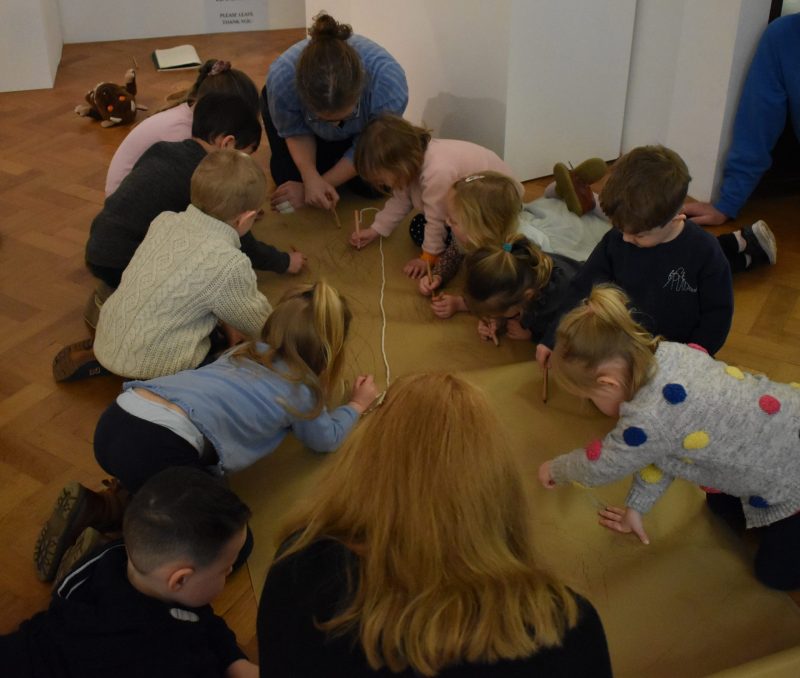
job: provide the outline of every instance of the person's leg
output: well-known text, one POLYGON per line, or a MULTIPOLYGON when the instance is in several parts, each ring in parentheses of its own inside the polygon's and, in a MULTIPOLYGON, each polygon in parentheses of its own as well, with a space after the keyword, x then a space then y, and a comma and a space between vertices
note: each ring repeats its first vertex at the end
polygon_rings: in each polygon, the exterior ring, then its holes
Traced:
POLYGON ((789 590, 800 589, 800 514, 795 514, 761 529, 760 542, 755 558, 755 575, 762 583, 771 588, 781 590, 789 590))
POLYGON ((119 286, 124 269, 120 268, 115 268, 96 265, 86 260, 86 265, 90 272, 97 278, 104 282, 113 291, 119 286))
POLYGON ((710 510, 717 516, 722 519, 736 532, 740 534, 744 532, 746 524, 740 498, 719 492, 714 493, 706 492, 706 502, 710 510))
POLYGON ((777 245, 774 235, 768 225, 762 219, 751 225, 736 231, 718 236, 718 242, 730 264, 732 273, 737 273, 757 267, 776 264, 777 255, 777 245))
POLYGON ((718 242, 725 256, 728 260, 731 268, 731 272, 735 274, 743 271, 747 269, 747 259, 743 250, 740 250, 740 245, 738 240, 735 235, 735 232, 723 234, 718 236, 718 242))
POLYGON ((192 466, 198 468, 205 468, 196 449, 185 439, 164 427, 128 413, 115 402, 102 414, 95 430, 94 443, 95 458, 102 469, 120 481, 127 490, 134 494, 151 477, 160 471, 173 466, 192 466))
POLYGON ((423 214, 416 214, 411 220, 409 226, 409 234, 412 240, 417 246, 421 247, 424 240, 426 220, 423 214))
POLYGON ((260 103, 260 108, 265 130, 270 148, 270 172, 277 187, 288 181, 301 181, 300 173, 292 158, 285 140, 279 135, 269 113, 266 88, 262 88, 260 103))

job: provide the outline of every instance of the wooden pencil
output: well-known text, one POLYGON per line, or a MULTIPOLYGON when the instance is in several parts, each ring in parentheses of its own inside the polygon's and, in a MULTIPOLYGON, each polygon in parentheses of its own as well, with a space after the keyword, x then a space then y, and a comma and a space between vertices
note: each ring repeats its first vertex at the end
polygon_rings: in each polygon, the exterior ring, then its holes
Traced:
POLYGON ((547 403, 548 397, 548 382, 549 368, 546 364, 543 369, 542 399, 543 403, 547 403))
POLYGON ((360 213, 357 208, 354 212, 354 217, 355 231, 357 238, 358 243, 357 248, 360 249, 360 213))
POLYGON ((331 207, 332 212, 338 229, 341 229, 342 227, 338 214, 336 211, 335 207, 331 207))

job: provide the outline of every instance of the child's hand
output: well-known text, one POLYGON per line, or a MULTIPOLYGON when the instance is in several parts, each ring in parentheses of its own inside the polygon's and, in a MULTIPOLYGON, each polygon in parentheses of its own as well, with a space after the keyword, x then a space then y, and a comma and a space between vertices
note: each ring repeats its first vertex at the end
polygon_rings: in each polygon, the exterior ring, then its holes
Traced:
POLYGON ((497 320, 493 318, 489 319, 482 319, 478 321, 477 330, 480 337, 485 341, 491 341, 497 345, 499 344, 497 334, 499 326, 497 320))
POLYGON ((246 659, 239 659, 230 664, 226 670, 225 674, 225 678, 258 678, 259 674, 259 667, 246 659))
POLYGON ((360 249, 369 244, 381 235, 372 227, 360 229, 358 232, 354 231, 350 234, 349 239, 350 244, 358 249, 360 249))
POLYGON ((420 258, 414 258, 406 263, 403 269, 404 274, 413 279, 418 279, 427 274, 427 266, 425 261, 420 258))
POLYGON ((308 179, 305 183, 305 202, 310 205, 328 210, 335 208, 339 200, 339 196, 335 188, 321 177, 318 175, 313 178, 308 179))
POLYGON ((355 381, 352 392, 351 399, 349 404, 361 414, 371 405, 378 395, 378 391, 372 375, 360 375, 355 381))
POLYGON ((624 508, 609 506, 597 513, 600 517, 599 524, 613 531, 619 532, 624 534, 633 533, 637 535, 642 543, 647 544, 651 543, 643 527, 642 516, 638 511, 628 507, 624 508))
POLYGON ((506 325, 506 334, 510 339, 519 340, 529 340, 532 338, 532 334, 531 330, 523 328, 518 318, 508 318, 506 325))
POLYGON ((462 296, 452 295, 443 293, 431 300, 431 307, 434 314, 441 319, 446 319, 452 317, 455 313, 464 312, 468 310, 462 296))
POLYGON ((288 267, 285 273, 292 274, 296 274, 300 272, 307 261, 307 257, 299 251, 294 251, 289 254, 290 262, 288 267))
POLYGON ((270 204, 273 211, 277 211, 277 206, 285 202, 289 202, 294 209, 299 209, 305 206, 305 188, 303 182, 293 181, 287 181, 277 187, 270 200, 270 204))
POLYGON ((219 324, 227 340, 228 347, 233 347, 248 340, 248 337, 230 324, 220 321, 219 324))
POLYGON ((549 366, 549 360, 552 353, 552 350, 544 344, 537 344, 535 357, 537 362, 543 370, 549 366))
POLYGON ((541 484, 548 489, 552 489, 556 487, 556 483, 551 472, 551 461, 549 460, 541 464, 538 470, 538 477, 541 484))
POLYGON ((425 296, 431 296, 435 290, 441 286, 442 278, 439 274, 433 274, 430 279, 426 276, 419 278, 419 292, 425 296))

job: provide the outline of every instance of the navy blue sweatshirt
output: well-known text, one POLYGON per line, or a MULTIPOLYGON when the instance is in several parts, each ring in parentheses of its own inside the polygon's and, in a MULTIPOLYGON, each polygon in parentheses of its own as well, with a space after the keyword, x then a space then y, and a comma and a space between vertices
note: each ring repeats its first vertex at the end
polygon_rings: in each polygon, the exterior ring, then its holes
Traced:
POLYGON ((605 234, 573 281, 561 307, 561 311, 548 329, 541 343, 553 348, 558 323, 561 317, 588 296, 593 285, 605 282, 615 283, 628 294, 637 313, 637 318, 651 333, 661 335, 674 342, 699 344, 713 355, 722 347, 730 329, 733 313, 733 294, 730 267, 715 237, 690 221, 686 221, 682 232, 674 240, 645 249, 624 241, 620 232, 613 228, 605 234))

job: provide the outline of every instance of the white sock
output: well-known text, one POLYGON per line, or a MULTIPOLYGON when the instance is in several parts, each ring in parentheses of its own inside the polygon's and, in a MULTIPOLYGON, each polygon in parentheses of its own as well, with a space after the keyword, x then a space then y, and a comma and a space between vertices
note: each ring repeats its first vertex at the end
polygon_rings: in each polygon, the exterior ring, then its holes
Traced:
POLYGON ((732 234, 735 236, 738 246, 738 252, 743 252, 746 248, 747 244, 744 238, 743 238, 741 230, 737 230, 732 234))

